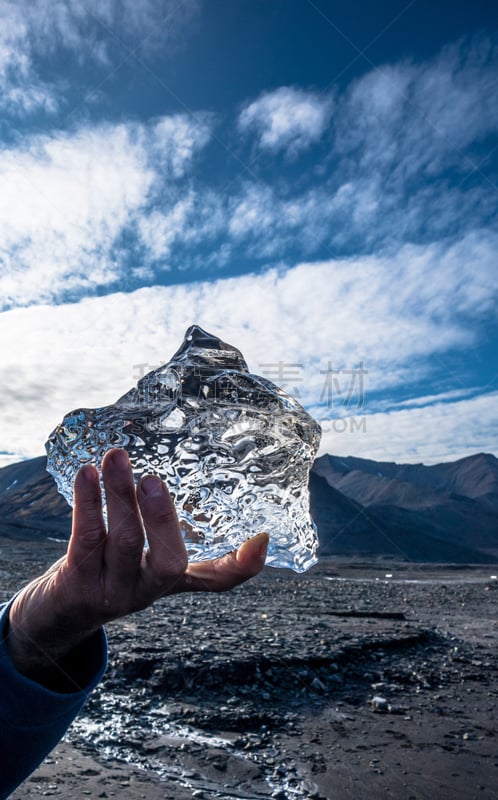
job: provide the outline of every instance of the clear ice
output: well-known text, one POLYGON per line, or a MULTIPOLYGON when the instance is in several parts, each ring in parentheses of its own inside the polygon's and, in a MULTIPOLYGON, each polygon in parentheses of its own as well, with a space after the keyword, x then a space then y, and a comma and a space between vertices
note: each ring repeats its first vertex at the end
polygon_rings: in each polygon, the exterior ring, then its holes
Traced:
POLYGON ((187 330, 183 342, 169 363, 148 373, 113 405, 94 409, 78 409, 67 414, 50 435, 46 445, 48 470, 55 479, 59 491, 73 506, 73 484, 78 468, 90 462, 99 469, 105 452, 114 447, 123 447, 128 453, 136 481, 145 473, 157 474, 165 483, 173 497, 190 561, 202 561, 222 555, 238 547, 249 537, 263 531, 271 535, 266 564, 302 572, 316 563, 317 533, 309 511, 308 475, 319 445, 320 426, 291 396, 267 379, 251 374, 240 351, 195 325, 187 330))

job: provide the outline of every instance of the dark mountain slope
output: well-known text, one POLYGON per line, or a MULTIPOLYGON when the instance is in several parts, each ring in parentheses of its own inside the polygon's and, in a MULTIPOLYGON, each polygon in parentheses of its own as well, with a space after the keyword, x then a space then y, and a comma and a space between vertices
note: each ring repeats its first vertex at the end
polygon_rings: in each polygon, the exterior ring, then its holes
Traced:
POLYGON ((29 539, 50 536, 57 538, 69 538, 71 524, 71 510, 64 498, 58 493, 53 479, 45 470, 46 456, 36 458, 16 463, 0 469, 0 534, 14 538, 29 539))
POLYGON ((374 506, 366 508, 329 486, 324 479, 312 471, 310 478, 311 511, 319 532, 320 546, 319 555, 352 556, 366 560, 380 557, 399 561, 449 563, 494 563, 498 561, 498 545, 496 552, 480 549, 464 537, 453 539, 449 530, 438 522, 420 513, 393 506, 374 506))
POLYGON ((498 553, 498 459, 491 455, 479 454, 453 462, 431 466, 379 462, 351 457, 324 456, 316 460, 313 470, 327 481, 329 485, 367 509, 371 518, 381 520, 388 528, 394 518, 402 519, 405 529, 418 529, 421 534, 430 534, 447 543, 474 550, 481 550, 496 557, 498 553))

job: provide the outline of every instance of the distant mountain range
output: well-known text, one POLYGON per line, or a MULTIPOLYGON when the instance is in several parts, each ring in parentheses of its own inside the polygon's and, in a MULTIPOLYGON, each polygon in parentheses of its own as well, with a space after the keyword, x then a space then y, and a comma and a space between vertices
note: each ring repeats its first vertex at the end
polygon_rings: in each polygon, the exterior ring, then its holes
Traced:
MULTIPOLYGON (((352 457, 322 456, 315 461, 310 477, 311 511, 318 527, 321 555, 368 560, 383 558, 387 560, 461 564, 498 563, 498 459, 493 455, 481 453, 451 462, 429 466, 376 461, 352 457)), ((72 510, 58 493, 53 479, 45 470, 46 458, 42 456, 0 468, 0 536, 19 539, 69 538, 72 510)))
POLYGON ((489 454, 478 454, 455 461, 431 466, 374 461, 352 457, 323 456, 316 460, 310 478, 311 509, 319 531, 322 555, 337 555, 370 558, 382 557, 420 562, 459 563, 498 563, 498 458, 489 454))

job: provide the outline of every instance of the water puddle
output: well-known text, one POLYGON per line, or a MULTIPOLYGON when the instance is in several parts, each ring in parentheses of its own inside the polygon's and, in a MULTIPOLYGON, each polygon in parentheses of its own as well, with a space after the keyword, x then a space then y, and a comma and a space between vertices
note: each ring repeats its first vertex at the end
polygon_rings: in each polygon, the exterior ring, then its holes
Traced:
POLYGON ((162 781, 176 784, 191 791, 202 791, 221 800, 260 800, 282 796, 289 800, 306 800, 315 788, 299 774, 296 766, 286 753, 279 753, 269 738, 250 734, 230 738, 209 733, 170 719, 170 713, 166 705, 151 706, 142 717, 129 711, 130 695, 106 694, 100 697, 101 709, 97 716, 83 714, 75 720, 66 738, 74 745, 91 749, 101 760, 127 763, 162 781))

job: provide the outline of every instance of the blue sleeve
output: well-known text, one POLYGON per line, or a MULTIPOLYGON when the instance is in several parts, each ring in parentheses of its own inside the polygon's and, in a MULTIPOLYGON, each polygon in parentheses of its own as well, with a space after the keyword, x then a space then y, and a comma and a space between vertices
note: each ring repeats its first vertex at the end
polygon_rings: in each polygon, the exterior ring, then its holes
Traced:
POLYGON ((65 694, 52 691, 19 673, 11 660, 5 641, 5 634, 8 622, 8 605, 0 605, 0 800, 4 800, 43 760, 58 742, 81 709, 87 698, 104 674, 107 654, 106 638, 102 629, 81 645, 76 657, 80 690, 65 694))

